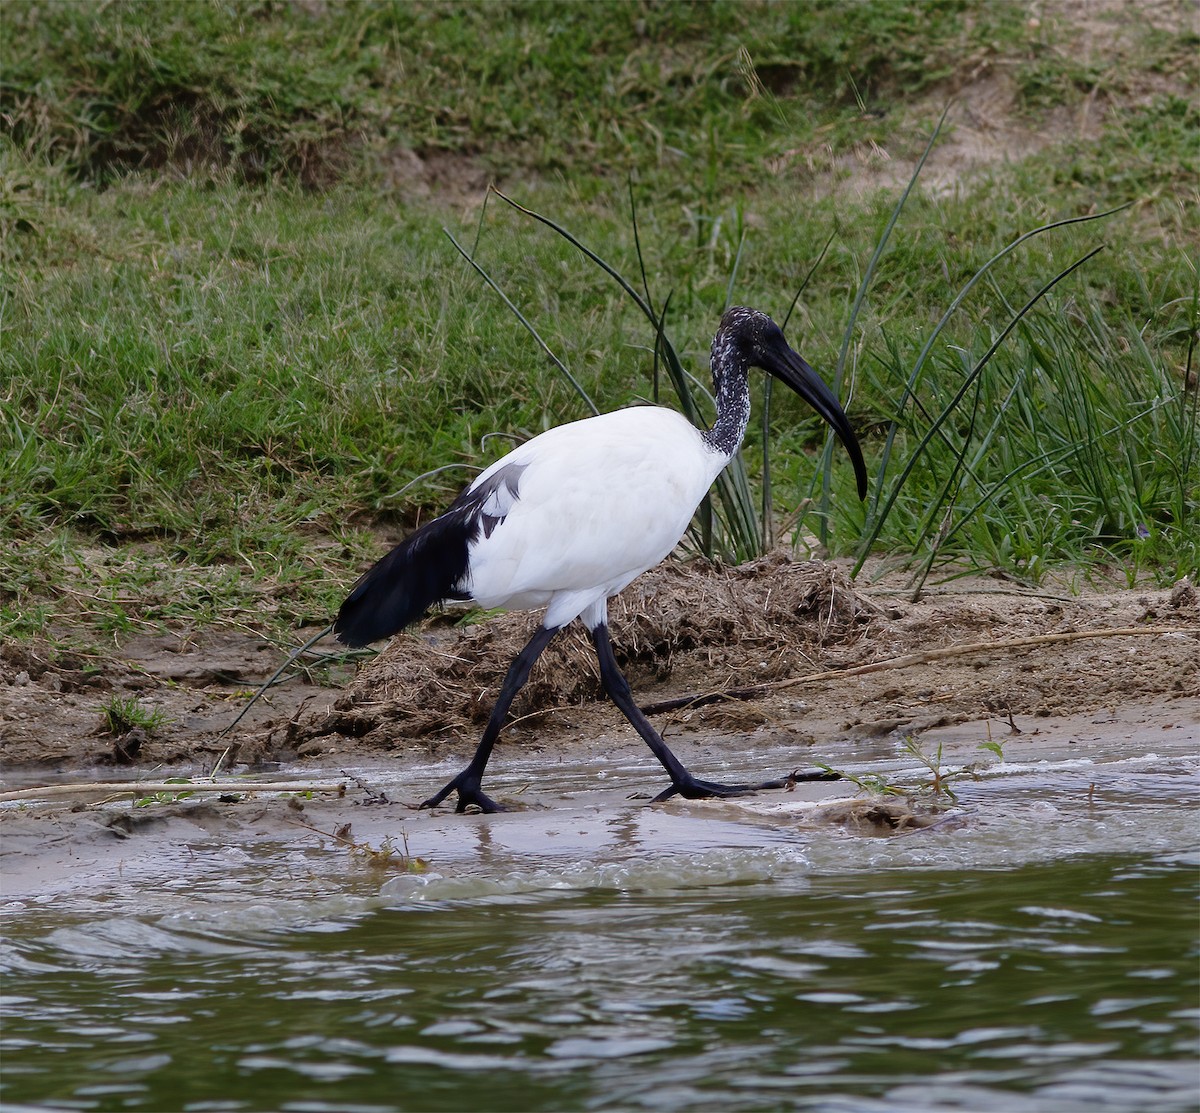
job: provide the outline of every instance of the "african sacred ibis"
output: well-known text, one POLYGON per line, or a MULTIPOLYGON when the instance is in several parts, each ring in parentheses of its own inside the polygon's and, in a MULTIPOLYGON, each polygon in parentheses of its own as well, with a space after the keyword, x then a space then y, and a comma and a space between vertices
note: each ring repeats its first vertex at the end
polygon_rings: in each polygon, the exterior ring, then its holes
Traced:
POLYGON ((750 415, 748 368, 759 366, 804 397, 837 434, 853 461, 860 498, 866 496, 866 472, 861 450, 839 401, 813 369, 789 347, 780 328, 767 315, 746 307, 727 310, 713 339, 711 360, 717 413, 713 427, 703 432, 674 410, 656 407, 629 408, 556 427, 531 439, 486 469, 443 514, 418 529, 363 575, 340 608, 333 630, 342 643, 357 647, 395 634, 442 600, 471 600, 486 608, 546 609, 541 625, 509 669, 476 752, 466 768, 420 806, 431 809, 457 791, 457 812, 474 803, 486 813, 502 809, 480 789, 484 771, 511 704, 537 659, 558 630, 579 617, 590 632, 597 653, 604 688, 665 769, 672 783, 656 800, 678 793, 688 798, 729 795, 783 784, 725 785, 696 779, 683 767, 633 701, 629 685, 616 664, 607 627, 607 600, 673 551, 709 487, 740 446, 750 415))

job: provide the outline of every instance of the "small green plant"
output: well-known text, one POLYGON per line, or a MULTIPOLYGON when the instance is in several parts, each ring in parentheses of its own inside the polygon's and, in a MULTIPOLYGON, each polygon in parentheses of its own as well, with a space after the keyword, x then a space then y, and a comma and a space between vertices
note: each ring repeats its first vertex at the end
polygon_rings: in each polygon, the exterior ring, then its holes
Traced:
POLYGON ((821 763, 817 763, 817 767, 854 785, 861 791, 873 795, 880 795, 903 796, 908 794, 906 790, 892 783, 886 775, 877 773, 855 774, 821 763))
POLYGON ((391 836, 386 836, 376 848, 366 843, 354 842, 348 844, 352 854, 371 869, 388 872, 417 874, 427 872, 428 864, 424 859, 412 856, 409 852, 406 834, 401 834, 403 849, 399 849, 391 836))
MULTIPOLYGON (((854 785, 862 791, 877 795, 901 796, 930 803, 936 806, 952 806, 959 800, 952 786, 954 782, 963 778, 978 779, 979 768, 976 764, 948 767, 943 765, 943 750, 941 740, 931 755, 922 744, 919 734, 905 735, 901 751, 917 760, 925 772, 915 780, 893 778, 881 773, 854 774, 826 766, 822 767, 854 785)), ((1003 761, 1003 745, 991 738, 989 730, 989 738, 978 746, 1003 761)))
POLYGON ((115 735, 123 735, 136 728, 150 734, 156 731, 168 721, 165 711, 161 708, 147 708, 135 697, 123 697, 115 695, 108 699, 101 705, 100 712, 103 733, 115 735))
POLYGON ((951 787, 951 781, 965 773, 965 769, 945 769, 942 764, 942 742, 938 741, 935 754, 931 756, 925 752, 918 735, 912 734, 905 736, 902 748, 904 752, 916 759, 929 773, 928 779, 918 782, 913 795, 930 797, 936 802, 944 801, 950 804, 957 803, 957 796, 951 787))
POLYGON ((168 778, 165 783, 172 784, 178 783, 181 787, 180 792, 166 791, 159 791, 137 798, 134 802, 134 807, 143 808, 158 805, 172 804, 189 798, 195 794, 191 791, 184 787, 190 783, 189 779, 185 777, 178 778, 168 778))

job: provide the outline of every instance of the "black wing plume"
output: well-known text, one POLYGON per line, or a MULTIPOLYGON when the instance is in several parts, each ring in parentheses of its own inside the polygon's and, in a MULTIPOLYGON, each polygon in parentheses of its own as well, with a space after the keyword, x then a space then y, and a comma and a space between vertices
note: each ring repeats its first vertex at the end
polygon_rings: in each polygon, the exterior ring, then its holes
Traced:
POLYGON ((334 623, 334 635, 346 645, 357 647, 388 637, 418 619, 431 607, 444 600, 456 597, 456 586, 466 575, 471 532, 462 516, 448 512, 417 530, 383 557, 356 582, 341 607, 334 623))
POLYGON ((498 500, 492 498, 503 487, 514 500, 523 466, 510 465, 494 473, 485 482, 462 493, 445 513, 418 529, 377 562, 354 585, 340 609, 333 628, 336 638, 354 648, 391 636, 421 617, 431 607, 446 600, 470 598, 460 587, 467 577, 469 566, 469 545, 483 533, 488 536, 505 517, 498 500))

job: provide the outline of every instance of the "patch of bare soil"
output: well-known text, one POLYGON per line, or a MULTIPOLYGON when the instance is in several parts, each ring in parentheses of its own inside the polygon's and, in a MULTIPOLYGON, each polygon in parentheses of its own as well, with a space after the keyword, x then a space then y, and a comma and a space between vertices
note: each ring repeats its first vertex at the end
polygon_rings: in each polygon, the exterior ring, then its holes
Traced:
MULTIPOLYGON (((853 584, 837 565, 774 554, 737 569, 669 562, 637 579, 610 607, 614 644, 637 697, 670 736, 728 734, 767 728, 780 742, 815 743, 834 737, 882 735, 974 720, 1060 716, 1138 701, 1200 697, 1200 595, 1186 579, 1170 590, 1027 592, 985 580, 959 580, 913 602, 886 581, 872 588, 853 584), (678 704, 699 694, 710 701, 678 704)), ((43 654, 36 649, 0 648, 0 761, 6 767, 66 771, 132 764, 143 774, 164 767, 208 768, 231 740, 219 735, 280 660, 278 650, 244 633, 211 631, 199 637, 139 636, 105 659, 43 654), (100 708, 122 698, 163 714, 163 726, 137 734, 104 732, 100 708)), ((309 674, 272 689, 234 733, 234 761, 244 766, 298 758, 471 752, 509 664, 539 619, 515 612, 462 628, 441 618, 393 640, 378 657, 321 685, 309 674)), ((641 743, 602 693, 594 653, 583 630, 568 629, 546 651, 517 702, 503 742, 570 754, 592 748, 598 738, 637 748, 641 743)))
MULTIPOLYGON (((955 77, 908 108, 908 118, 920 122, 923 131, 949 104, 948 129, 939 139, 921 173, 920 188, 932 196, 951 195, 960 184, 992 168, 1018 162, 1045 149, 1075 141, 1094 140, 1123 113, 1138 110, 1160 95, 1194 96, 1195 66, 1176 72, 1150 65, 1136 56, 1132 28, 1149 26, 1174 33, 1200 31, 1200 7, 1189 0, 1048 0, 1029 4, 1027 26, 1031 51, 1068 51, 1081 70, 1104 75, 1074 106, 1056 105, 1038 113, 1020 111, 1018 83, 1005 64, 987 56, 960 68, 955 77), (1069 28, 1060 45, 1055 34, 1042 43, 1047 28, 1069 28)), ((829 168, 816 177, 818 192, 836 191, 862 197, 882 189, 893 193, 907 184, 914 168, 908 153, 895 161, 891 152, 870 139, 840 152, 793 151, 780 160, 777 171, 802 158, 813 169, 826 164, 829 168)))
POLYGON ((388 152, 383 159, 383 183, 385 188, 406 200, 436 197, 442 202, 473 209, 482 204, 491 175, 480 159, 466 153, 432 151, 420 152, 407 147, 397 147, 388 152))
MULTIPOLYGON (((1183 580, 1170 591, 1092 592, 1077 596, 1022 592, 979 581, 933 591, 914 604, 891 590, 857 588, 836 565, 775 554, 738 568, 668 563, 642 576, 611 605, 611 626, 619 660, 643 706, 666 705, 659 724, 678 731, 748 730, 765 724, 812 741, 824 735, 919 729, 978 718, 1070 714, 1136 699, 1200 695, 1200 607, 1195 587, 1183 580), (680 697, 731 692, 738 698, 676 706, 680 697), (1157 637, 1111 631, 1170 629, 1157 637), (932 652, 932 659, 897 663, 897 659, 932 652), (1015 643, 1048 635, 1053 639, 1034 646, 1015 643), (806 675, 839 674, 806 683, 806 675)), ((312 707, 266 736, 269 753, 294 748, 391 750, 425 739, 425 748, 471 744, 486 720, 506 668, 536 626, 537 615, 511 614, 465 629, 444 629, 397 637, 328 708, 312 707)), ((569 630, 544 654, 514 706, 508 737, 546 743, 609 728, 622 720, 603 698, 593 650, 583 630, 569 630)))
MULTIPOLYGON (((246 632, 213 628, 200 634, 169 633, 137 636, 105 656, 36 645, 0 645, 0 768, 64 771, 133 765, 143 772, 162 766, 207 766, 226 747, 218 736, 280 663, 280 653, 272 644, 246 632), (143 714, 161 718, 159 727, 111 730, 103 709, 132 704, 143 714)), ((322 690, 307 675, 272 689, 242 723, 251 731, 289 715, 322 690)))

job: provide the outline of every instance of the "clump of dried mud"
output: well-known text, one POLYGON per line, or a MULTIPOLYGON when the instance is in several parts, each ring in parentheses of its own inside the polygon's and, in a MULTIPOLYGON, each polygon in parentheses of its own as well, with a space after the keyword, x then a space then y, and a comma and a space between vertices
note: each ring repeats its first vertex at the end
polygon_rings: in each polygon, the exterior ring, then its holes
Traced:
MULTIPOLYGON (((977 582, 969 589, 933 592, 913 603, 891 588, 857 588, 836 565, 775 554, 738 568, 669 563, 647 573, 609 605, 617 656, 643 706, 690 694, 734 692, 738 699, 683 713, 690 725, 747 729, 768 721, 792 730, 830 729, 872 732, 966 720, 981 715, 1057 715, 1143 695, 1200 695, 1200 616, 1194 588, 1185 580, 1172 592, 1057 595, 1022 592, 977 582), (1157 637, 1118 636, 1015 649, 1008 643, 1033 636, 1162 626, 1192 631, 1157 637), (805 684, 805 676, 891 661, 915 653, 971 644, 984 647, 945 658, 805 684)), ((537 625, 537 615, 508 614, 466 628, 442 627, 396 638, 327 709, 309 711, 272 736, 270 747, 292 746, 317 752, 327 738, 387 749, 417 738, 474 737, 486 720, 505 671, 537 625)), ((594 652, 583 629, 564 630, 539 661, 512 710, 515 719, 535 719, 542 741, 604 699, 594 652)))
MULTIPOLYGON (((647 573, 610 603, 610 626, 618 663, 637 692, 693 683, 705 687, 739 687, 779 679, 862 638, 879 610, 857 593, 839 569, 820 562, 797 563, 779 554, 735 568, 720 568, 703 561, 663 565, 647 573)), ((363 669, 326 716, 318 716, 300 727, 297 738, 333 733, 362 737, 384 725, 401 728, 409 738, 480 727, 487 721, 496 690, 509 664, 537 628, 539 615, 512 612, 469 627, 396 637, 377 659, 363 669)), ((586 632, 577 623, 563 631, 539 660, 512 708, 513 717, 594 702, 603 697, 596 655, 586 632)))
MULTIPOLYGON (((738 568, 668 562, 641 577, 610 604, 610 623, 619 663, 659 730, 727 735, 766 727, 782 741, 817 742, 837 736, 885 735, 984 718, 1066 715, 1149 700, 1177 718, 1191 716, 1200 699, 1200 603, 1195 586, 1185 579, 1168 590, 1029 590, 981 577, 947 582, 913 603, 902 577, 851 580, 837 563, 799 562, 774 554, 738 568), (732 693, 734 697, 679 706, 680 697, 732 693), (1057 635, 1049 644, 1022 645, 1022 638, 1057 635), (1144 637, 1115 631, 1169 631, 1144 637)), ((506 613, 467 625, 449 614, 399 637, 352 675, 304 675, 268 692, 230 737, 220 734, 280 662, 279 649, 243 631, 210 629, 201 635, 142 634, 111 654, 82 658, 25 647, 0 647, 0 765, 68 769, 103 765, 208 767, 234 742, 226 766, 276 760, 474 746, 510 663, 534 630, 538 615, 506 613), (103 729, 102 707, 114 699, 134 699, 163 722, 131 746, 103 729)), ((579 747, 641 743, 602 693, 594 651, 583 629, 567 629, 545 651, 515 706, 504 740, 567 752, 579 747)))

